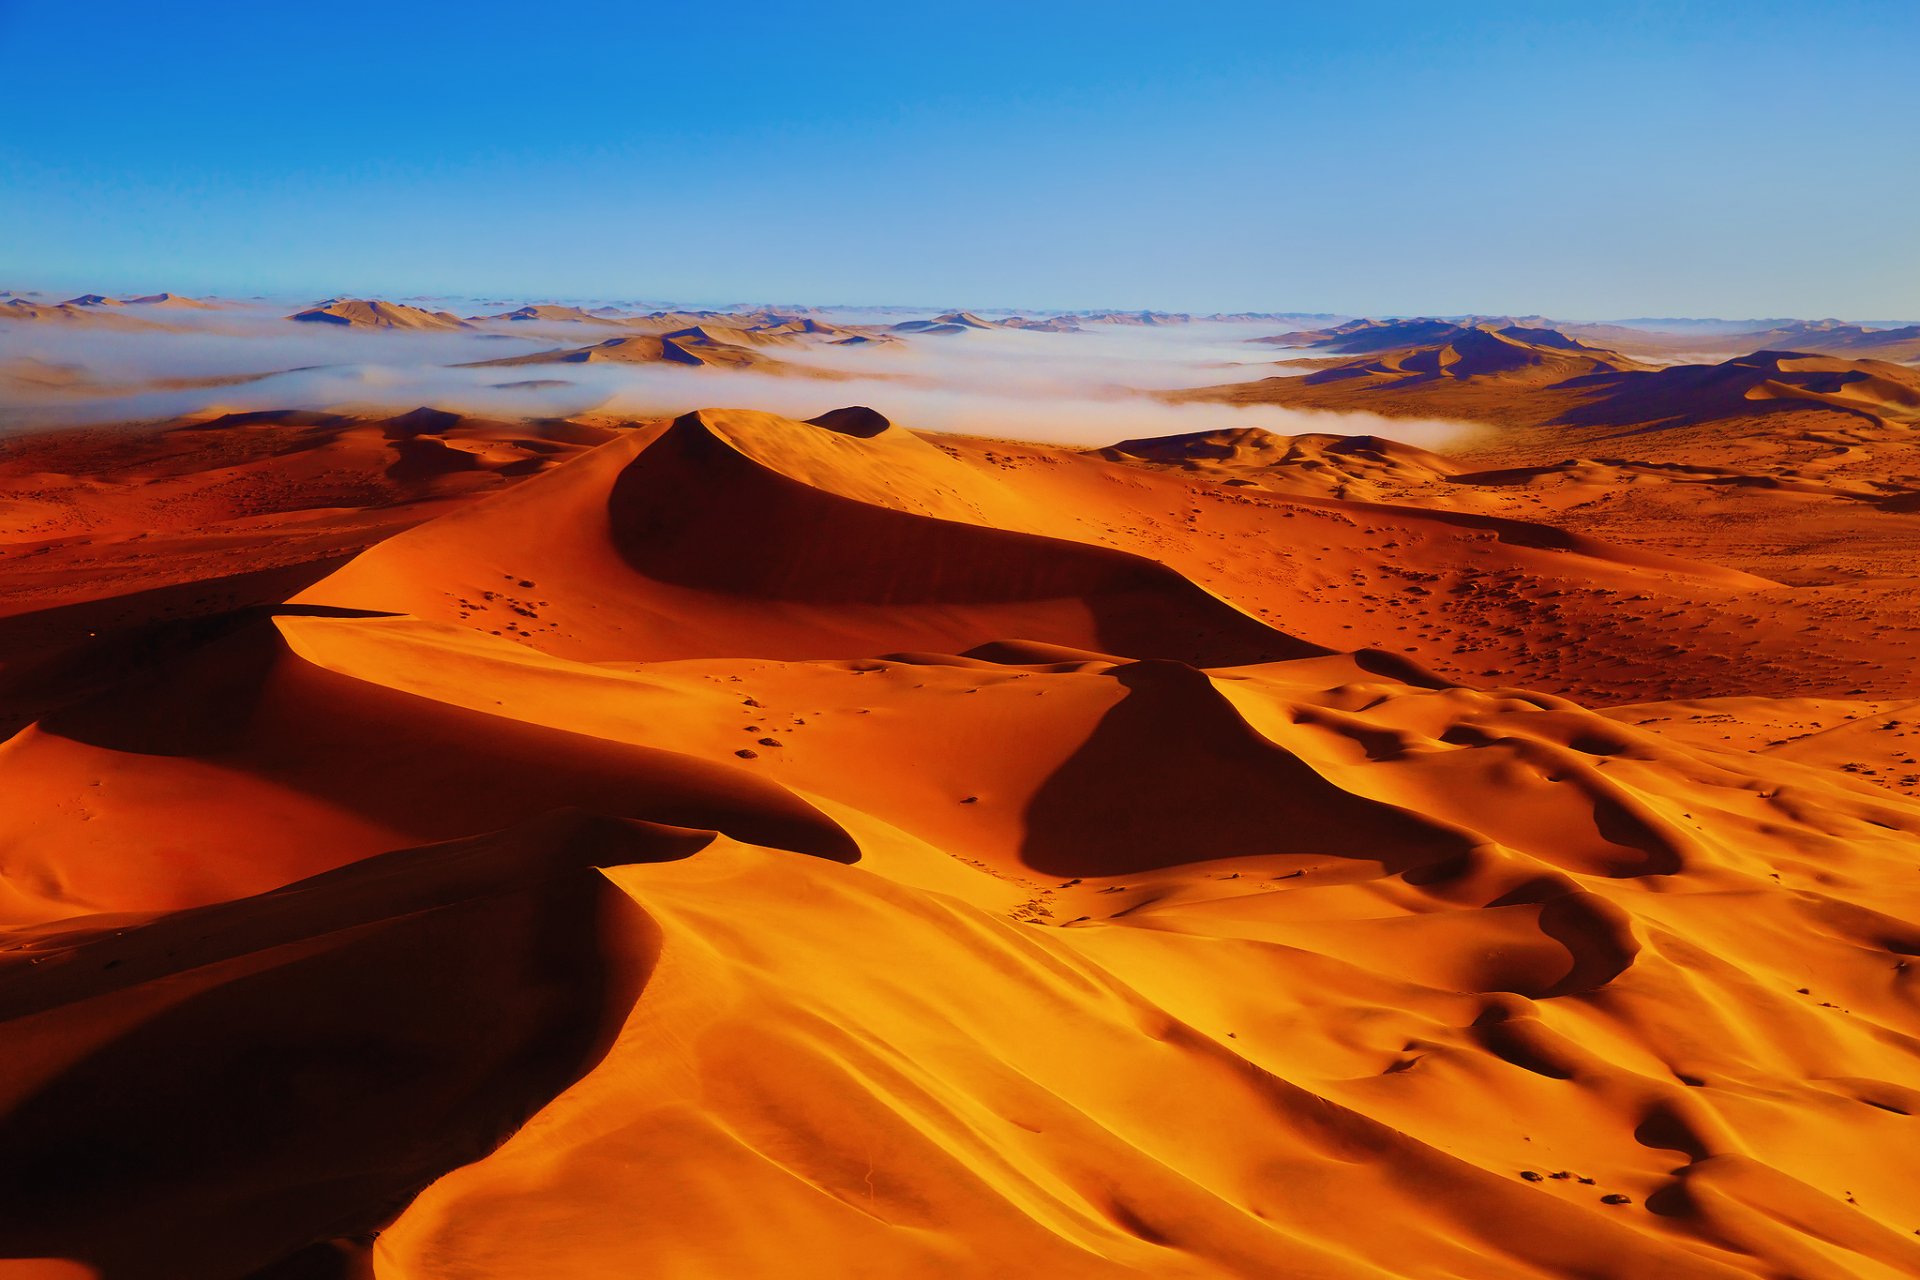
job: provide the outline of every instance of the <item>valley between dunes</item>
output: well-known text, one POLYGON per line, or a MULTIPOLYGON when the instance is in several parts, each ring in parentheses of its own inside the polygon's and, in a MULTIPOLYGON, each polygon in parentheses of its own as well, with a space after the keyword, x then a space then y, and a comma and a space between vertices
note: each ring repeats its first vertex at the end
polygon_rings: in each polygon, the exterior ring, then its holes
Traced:
MULTIPOLYGON (((1447 456, 1371 438, 1218 433, 1086 450, 917 433, 852 407, 807 421, 715 408, 643 423, 265 413, 0 443, 0 1045, 0 1280, 1010 1277, 1893 1278, 1920 1272, 1920 816, 1907 425, 1804 397, 1747 424, 1740 450, 1682 423, 1652 447, 1592 413, 1544 436, 1488 435, 1447 456)), ((1348 380, 1396 386, 1409 361, 1348 380)))

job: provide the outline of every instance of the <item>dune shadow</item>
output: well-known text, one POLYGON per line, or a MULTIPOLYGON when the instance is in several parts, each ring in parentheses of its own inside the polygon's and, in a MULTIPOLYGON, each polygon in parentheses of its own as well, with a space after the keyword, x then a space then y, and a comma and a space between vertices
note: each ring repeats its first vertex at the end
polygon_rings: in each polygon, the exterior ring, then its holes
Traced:
MULTIPOLYGON (((636 573, 666 584, 790 605, 894 611, 913 622, 916 638, 906 644, 876 633, 872 652, 930 647, 923 634, 929 626, 950 632, 941 648, 955 652, 1007 635, 1144 658, 1168 658, 1204 666, 1231 665, 1317 655, 1326 652, 1241 612, 1157 562, 1088 544, 942 519, 854 500, 793 479, 741 454, 693 414, 681 419, 623 469, 611 490, 608 507, 615 548, 636 573)), ((870 625, 879 633, 886 619, 869 612, 870 625)))
POLYGON ((1460 858, 1473 844, 1464 834, 1399 808, 1343 790, 1292 753, 1258 735, 1200 671, 1171 662, 1139 662, 1115 669, 1111 674, 1128 692, 1099 722, 1088 739, 1037 791, 1027 811, 1021 859, 1036 870, 1065 877, 1121 875, 1205 860, 1252 855, 1314 855, 1379 863, 1389 875, 1460 858))
POLYGON ((292 655, 264 614, 118 688, 45 718, 43 731, 122 753, 199 759, 244 772, 314 797, 421 841, 455 839, 510 825, 565 804, 623 817, 719 831, 748 842, 849 862, 860 855, 851 837, 823 813, 772 781, 680 753, 585 735, 443 703, 308 664, 292 655))
POLYGON ((438 1175, 485 1155, 602 1057, 645 984, 660 942, 653 922, 594 867, 689 857, 711 836, 559 812, 479 840, 393 852, 271 893, 165 917, 142 928, 97 934, 55 964, 0 973, 0 1016, 15 1068, 0 1085, 0 1256, 81 1258, 107 1275, 244 1275, 319 1241, 374 1231, 438 1175))

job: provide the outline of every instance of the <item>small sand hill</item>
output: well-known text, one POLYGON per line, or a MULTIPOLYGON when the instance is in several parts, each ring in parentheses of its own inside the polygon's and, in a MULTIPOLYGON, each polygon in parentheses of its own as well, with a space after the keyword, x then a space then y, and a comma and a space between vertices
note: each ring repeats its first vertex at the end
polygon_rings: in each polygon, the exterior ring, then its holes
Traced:
POLYGON ((1455 325, 1423 320, 1391 323, 1363 321, 1331 331, 1314 344, 1329 350, 1361 349, 1382 354, 1319 358, 1306 362, 1312 371, 1165 394, 1170 401, 1207 400, 1243 404, 1271 403, 1334 411, 1362 410, 1390 416, 1432 416, 1509 425, 1538 425, 1577 401, 1586 381, 1608 375, 1626 376, 1645 367, 1617 352, 1591 347, 1558 330, 1516 325, 1455 325))
MULTIPOLYGON (((284 597, 359 550, 487 489, 506 487, 612 435, 610 431, 564 422, 507 422, 423 408, 397 417, 286 411, 213 414, 142 431, 66 431, 11 437, 0 457, 0 553, 19 564, 0 602, 0 617, 39 611, 44 624, 14 638, 22 646, 42 637, 101 631, 125 617, 205 612, 284 597)), ((49 370, 0 369, 0 375, 69 380, 76 394, 93 387, 57 366, 49 370)))
POLYGON ((0 303, 0 320, 107 329, 131 330, 159 328, 153 321, 127 314, 123 306, 117 303, 82 303, 77 300, 55 304, 41 303, 14 296, 0 303))
POLYGON ((91 293, 69 299, 58 305, 76 307, 120 307, 127 304, 123 301, 102 295, 91 293))
POLYGON ((171 310, 221 310, 221 304, 215 301, 193 298, 166 292, 155 293, 126 299, 126 305, 160 308, 171 310))
POLYGON ((1786 413, 1845 416, 1871 423, 1911 420, 1920 408, 1920 375, 1902 364, 1786 351, 1759 351, 1715 364, 1684 364, 1651 369, 1616 353, 1584 346, 1561 333, 1510 327, 1466 330, 1443 344, 1397 351, 1377 357, 1315 362, 1311 372, 1165 394, 1167 399, 1282 404, 1329 410, 1364 409, 1392 416, 1439 415, 1512 427, 1673 427, 1724 421, 1759 420, 1786 413))
POLYGON ((1342 436, 1318 433, 1284 436, 1256 428, 1242 428, 1121 442, 1100 451, 1102 457, 1175 467, 1231 483, 1259 483, 1270 490, 1369 501, 1389 500, 1439 484, 1454 473, 1455 466, 1438 455, 1411 445, 1371 435, 1342 436))
POLYGON ((1143 310, 1131 312, 1111 311, 1100 311, 1080 313, 1074 318, 1084 324, 1096 324, 1150 327, 1188 324, 1195 318, 1190 314, 1143 310))
POLYGON ((1311 347, 1338 354, 1368 354, 1443 343, 1462 333, 1465 326, 1456 321, 1424 318, 1391 320, 1357 319, 1328 329, 1296 331, 1253 340, 1260 343, 1286 347, 1311 347))
POLYGON ((1920 419, 1920 373, 1892 363, 1780 351, 1761 351, 1714 365, 1684 365, 1622 377, 1600 376, 1578 385, 1583 401, 1563 416, 1571 424, 1644 424, 1669 426, 1813 409, 1860 417, 1872 422, 1920 419))
POLYGON ((554 364, 656 364, 752 370, 828 378, 839 376, 829 371, 809 369, 764 354, 759 347, 783 345, 794 340, 775 336, 749 336, 748 331, 697 327, 668 334, 620 337, 577 348, 567 348, 472 363, 459 367, 507 367, 554 364), (724 340, 734 335, 743 338, 742 342, 724 340))
POLYGON ((724 322, 737 322, 739 317, 731 313, 708 311, 656 311, 640 315, 623 317, 621 322, 630 327, 652 333, 664 333, 699 325, 707 321, 724 322))
POLYGON ((784 321, 772 326, 749 326, 727 325, 710 322, 669 332, 663 336, 681 346, 697 348, 783 346, 798 345, 803 335, 813 332, 784 321))
POLYGON ((451 330, 470 328, 469 323, 446 311, 431 311, 405 304, 363 299, 332 299, 286 318, 296 321, 368 329, 451 330))
POLYGON ((799 316, 771 313, 759 318, 758 323, 749 326, 749 332, 768 338, 811 339, 830 341, 840 341, 854 337, 883 337, 885 333, 861 326, 846 326, 825 322, 809 316, 799 316))
POLYGON ((1548 385, 1584 375, 1618 372, 1640 367, 1619 354, 1591 348, 1557 331, 1511 327, 1499 329, 1480 327, 1461 329, 1433 344, 1403 349, 1371 359, 1345 362, 1304 375, 1309 386, 1348 381, 1402 387, 1440 380, 1503 380, 1548 385))
POLYGON ((1081 332, 1084 327, 1081 321, 1069 316, 1026 317, 1015 316, 999 322, 999 327, 1061 333, 1081 332))
MULTIPOLYGON (((508 367, 562 363, 604 363, 627 364, 667 363, 690 365, 722 362, 719 358, 705 359, 692 351, 664 338, 652 336, 634 336, 607 339, 584 347, 559 349, 472 363, 461 367, 508 367)), ((751 357, 751 353, 742 352, 742 357, 751 357)))
POLYGON ((1798 321, 1768 329, 1732 335, 1723 341, 1742 350, 1768 350, 1840 355, 1854 358, 1901 362, 1920 361, 1920 325, 1876 329, 1834 320, 1798 321))
POLYGON ((470 317, 473 321, 544 322, 606 324, 613 322, 609 317, 575 307, 546 304, 532 304, 494 315, 470 317))
POLYGON ((957 311, 943 314, 934 318, 902 322, 891 326, 893 331, 902 333, 932 335, 953 335, 999 327, 995 322, 988 321, 970 313, 957 311))

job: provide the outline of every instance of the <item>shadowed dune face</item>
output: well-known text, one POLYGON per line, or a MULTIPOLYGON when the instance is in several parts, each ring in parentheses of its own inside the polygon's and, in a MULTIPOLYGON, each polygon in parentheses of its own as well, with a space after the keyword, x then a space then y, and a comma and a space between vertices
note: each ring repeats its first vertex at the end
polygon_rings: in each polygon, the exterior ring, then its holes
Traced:
MULTIPOLYGON (((1109 551, 879 507, 823 491, 755 461, 697 415, 680 420, 622 471, 609 498, 613 542, 626 563, 653 581, 816 607, 860 606, 893 609, 987 610, 998 627, 1020 626, 1014 615, 1031 605, 1039 616, 1017 634, 1050 640, 1045 616, 1086 611, 1089 635, 1059 635, 1062 644, 1088 639, 1087 647, 1217 665, 1298 656, 1318 651, 1233 610, 1158 565, 1109 551)), ((952 647, 970 647, 1008 632, 956 636, 952 647)))
POLYGON ((1463 833, 1344 791, 1253 730, 1203 674, 1179 663, 1145 662, 1116 668, 1110 675, 1127 691, 1071 759, 1051 775, 1028 807, 1023 861, 1037 871, 1056 876, 1119 876, 1211 858, 1265 855, 1359 857, 1392 873, 1457 859, 1472 845, 1463 833), (1088 822, 1090 812, 1104 813, 1098 825, 1088 822))
MULTIPOLYGON (((0 1275, 518 1280, 534 1275, 1142 1277, 1891 1277, 1920 1272, 1912 1127, 1919 1112, 1920 802, 1835 761, 1903 751, 1908 701, 1858 696, 1860 636, 1809 631, 1829 588, 1602 536, 1559 512, 1613 509, 1595 489, 1707 487, 1698 466, 1443 457, 1383 439, 1212 433, 1083 452, 919 434, 852 407, 805 422, 729 409, 604 429, 488 423, 445 413, 233 421, 112 444, 147 483, 123 488, 35 447, 34 484, 220 516, 191 561, 186 528, 157 540, 159 562, 240 572, 298 528, 363 538, 316 580, 299 558, 194 600, 131 571, 120 594, 25 611, 0 626, 0 1123, 0 1275), (377 533, 323 505, 349 476, 399 513, 377 533)), ((1797 474, 1774 500, 1869 509, 1840 470, 1797 474)), ((99 556, 142 549, 102 505, 99 556)))
POLYGON ((7 1153, 0 1245, 9 1255, 77 1257, 109 1275, 204 1277, 276 1262, 318 1238, 362 1231, 394 1213, 445 1169, 483 1157, 603 1054, 658 956, 658 929, 593 868, 690 855, 706 841, 696 833, 557 814, 479 841, 396 852, 254 899, 239 899, 88 939, 44 982, 29 987, 15 971, 0 978, 0 1009, 19 1071, 8 1073, 0 1145, 7 1153), (106 1215, 120 1219, 117 1231, 99 1231, 106 1215))
POLYGON ((803 800, 754 778, 682 754, 570 733, 565 728, 513 723, 394 690, 366 674, 335 671, 291 653, 271 621, 261 619, 85 702, 57 711, 9 743, 8 794, 20 800, 36 786, 84 785, 82 777, 126 794, 113 811, 94 815, 80 839, 17 829, 8 860, 16 886, 59 885, 59 893, 102 910, 152 911, 204 903, 213 885, 244 884, 258 890, 400 845, 458 838, 499 829, 560 806, 732 833, 760 844, 850 860, 858 854, 846 832, 803 800), (220 807, 197 803, 211 793, 227 797, 220 807))

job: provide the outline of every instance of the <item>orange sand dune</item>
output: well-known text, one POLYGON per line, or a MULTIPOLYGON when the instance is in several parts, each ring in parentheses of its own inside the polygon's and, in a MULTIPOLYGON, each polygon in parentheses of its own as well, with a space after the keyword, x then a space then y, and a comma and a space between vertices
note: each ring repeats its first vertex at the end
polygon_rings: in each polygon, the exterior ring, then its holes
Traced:
POLYGON ((122 304, 101 297, 97 304, 76 300, 54 304, 41 303, 17 297, 0 301, 0 320, 117 330, 151 330, 164 327, 149 319, 127 313, 122 304))
POLYGON ((424 408, 390 418, 296 411, 238 413, 182 421, 143 431, 108 428, 0 438, 0 545, 11 560, 0 617, 157 586, 351 553, 423 518, 436 507, 538 473, 568 455, 614 435, 606 429, 565 422, 507 423, 424 408))
MULTIPOLYGON (((1361 409, 1390 416, 1439 415, 1494 424, 1505 428, 1559 426, 1640 430, 1752 418, 1775 413, 1813 412, 1876 421, 1920 419, 1920 371, 1885 361, 1765 349, 1721 362, 1650 368, 1613 352, 1592 348, 1553 330, 1477 327, 1442 330, 1418 342, 1394 346, 1380 355, 1309 359, 1310 371, 1166 394, 1169 400, 1288 405, 1333 410, 1361 409)), ((1337 331, 1317 345, 1341 344, 1337 331)), ((1407 326, 1383 326, 1385 332, 1398 333, 1407 326)))
POLYGON ((469 323, 446 311, 431 311, 405 304, 363 299, 332 299, 287 317, 291 320, 356 328, 425 330, 449 330, 469 328, 469 323))
POLYGON ((1395 352, 1369 360, 1346 362, 1305 376, 1310 385, 1349 380, 1395 386, 1442 380, 1493 379, 1524 380, 1550 384, 1585 375, 1619 372, 1638 366, 1616 353, 1589 348, 1552 330, 1534 330, 1511 327, 1499 330, 1477 327, 1461 331, 1438 344, 1395 352))
POLYGON ((611 363, 618 364, 669 364, 744 369, 826 378, 842 376, 829 371, 802 367, 761 353, 756 347, 781 345, 795 340, 787 336, 715 326, 690 328, 662 335, 613 337, 584 347, 559 349, 472 363, 466 367, 507 367, 553 364, 611 363))
POLYGON ((1920 372, 1877 360, 1854 360, 1781 351, 1761 351, 1712 366, 1677 366, 1633 377, 1600 377, 1577 384, 1583 402, 1566 414, 1568 423, 1621 423, 1675 425, 1689 421, 1737 418, 1774 409, 1824 409, 1874 420, 1920 418, 1920 372))
MULTIPOLYGON (((1900 522, 1895 424, 1848 415, 1849 444, 1801 442, 1773 418, 1713 467, 1666 453, 1552 462, 1585 425, 1432 453, 1383 439, 1225 432, 1078 450, 914 433, 857 407, 804 422, 733 409, 613 426, 493 422, 425 409, 390 419, 282 413, 6 443, 0 485, 15 538, 0 581, 30 591, 0 628, 0 1213, 0 1276, 433 1280, 615 1275, 834 1277, 1899 1277, 1920 1273, 1919 803, 1880 772, 1907 752, 1912 642, 1841 621, 1867 586, 1824 576, 1825 538, 1762 556, 1704 535, 1675 555, 1648 532, 1699 502, 1764 498, 1778 529, 1814 531, 1843 507, 1900 522), (1792 458, 1791 484, 1738 484, 1792 458)), ((1698 422, 1654 437, 1701 449, 1698 422)))
POLYGON ((221 302, 183 296, 164 291, 159 293, 132 297, 125 300, 128 305, 147 306, 177 310, 216 310, 221 308, 221 302))
POLYGON ((1171 466, 1233 484, 1259 483, 1276 491, 1344 499, 1387 500, 1403 492, 1433 487, 1453 475, 1455 465, 1436 454, 1405 443, 1369 435, 1346 436, 1313 434, 1286 437, 1258 428, 1239 428, 1120 442, 1101 451, 1102 456, 1117 461, 1133 460, 1171 466))
POLYGON ((1725 340, 1738 350, 1772 349, 1840 355, 1874 360, 1910 363, 1920 359, 1920 325, 1875 329, 1831 320, 1794 323, 1774 328, 1735 335, 1725 340))
POLYGON ((557 322, 607 324, 614 324, 620 322, 615 318, 596 314, 576 307, 545 304, 534 304, 490 316, 479 316, 469 317, 471 321, 498 320, 517 322, 557 322))

